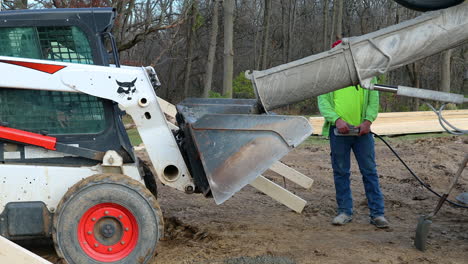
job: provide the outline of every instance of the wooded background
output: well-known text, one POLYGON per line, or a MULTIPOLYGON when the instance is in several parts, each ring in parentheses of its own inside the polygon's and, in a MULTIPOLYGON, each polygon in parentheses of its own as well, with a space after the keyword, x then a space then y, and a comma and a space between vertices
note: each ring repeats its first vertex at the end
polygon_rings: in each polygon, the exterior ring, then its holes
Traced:
MULTIPOLYGON (((220 97, 253 98, 254 94, 250 83, 243 75, 246 70, 256 70, 269 68, 330 49, 332 43, 341 38, 361 35, 416 17, 422 13, 407 9, 389 0, 205 0, 38 0, 2 0, 2 9, 87 7, 111 6, 117 9, 118 15, 113 31, 116 38, 122 64, 138 66, 145 65, 154 65, 163 86, 156 91, 159 96, 173 103, 177 103, 187 97, 220 97)), ((403 85, 464 94, 468 94, 468 44, 455 48, 379 76, 379 84, 403 85)), ((396 111, 427 110, 426 106, 417 99, 399 98, 392 94, 381 93, 381 112, 396 111)), ((310 115, 317 114, 316 98, 282 108, 279 112, 310 115)))

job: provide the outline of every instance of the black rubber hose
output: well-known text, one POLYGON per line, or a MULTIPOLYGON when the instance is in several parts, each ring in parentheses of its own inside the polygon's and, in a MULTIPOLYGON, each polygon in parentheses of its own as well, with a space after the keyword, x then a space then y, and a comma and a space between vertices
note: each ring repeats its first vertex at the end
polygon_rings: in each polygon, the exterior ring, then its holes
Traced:
POLYGON ((395 0, 395 1, 403 6, 408 7, 407 8, 419 11, 430 11, 447 8, 453 6, 457 5, 465 1, 463 0, 395 0))
MULTIPOLYGON (((393 153, 400 161, 415 179, 424 187, 432 193, 440 198, 442 197, 442 195, 433 190, 433 189, 418 177, 401 158, 394 149, 390 146, 388 142, 384 140, 381 136, 373 132, 371 132, 374 136, 380 139, 393 153)), ((450 204, 457 207, 468 209, 468 206, 462 205, 448 199, 446 201, 450 204)))

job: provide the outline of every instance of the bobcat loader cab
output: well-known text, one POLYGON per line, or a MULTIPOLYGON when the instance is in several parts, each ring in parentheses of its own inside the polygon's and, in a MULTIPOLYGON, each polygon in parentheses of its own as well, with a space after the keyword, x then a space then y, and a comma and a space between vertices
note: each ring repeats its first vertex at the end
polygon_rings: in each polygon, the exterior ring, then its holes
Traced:
POLYGON ((156 245, 163 233, 163 218, 156 199, 156 176, 163 184, 188 193, 198 192, 213 198, 217 204, 222 203, 268 168, 311 134, 311 128, 306 119, 301 117, 262 115, 256 100, 222 99, 188 99, 177 106, 177 120, 180 128, 170 128, 160 107, 154 89, 158 83, 156 74, 151 67, 120 67, 112 36, 110 32, 116 13, 110 8, 7 11, 0 14, 0 130, 0 234, 12 240, 52 236, 58 254, 70 263, 147 263, 154 254, 156 245), (123 110, 133 118, 151 160, 155 174, 136 158, 122 122, 123 110), (113 48, 111 53, 107 53, 105 41, 113 48), (111 58, 114 65, 108 64, 111 58))

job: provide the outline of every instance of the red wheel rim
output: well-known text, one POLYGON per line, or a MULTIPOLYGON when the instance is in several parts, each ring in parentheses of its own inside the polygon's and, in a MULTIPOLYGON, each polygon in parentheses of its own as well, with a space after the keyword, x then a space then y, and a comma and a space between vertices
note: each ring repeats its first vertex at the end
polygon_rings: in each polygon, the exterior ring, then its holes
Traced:
POLYGON ((78 240, 82 249, 87 255, 95 260, 102 262, 111 262, 118 261, 128 256, 136 246, 138 238, 138 224, 133 214, 123 206, 113 203, 102 203, 92 207, 85 212, 78 223, 78 240))

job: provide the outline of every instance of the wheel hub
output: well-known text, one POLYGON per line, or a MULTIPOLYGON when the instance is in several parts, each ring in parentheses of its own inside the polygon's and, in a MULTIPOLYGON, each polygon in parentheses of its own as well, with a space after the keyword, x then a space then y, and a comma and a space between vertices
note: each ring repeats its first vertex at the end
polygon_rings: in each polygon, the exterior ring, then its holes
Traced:
POLYGON ((111 224, 104 224, 101 229, 101 233, 105 238, 109 238, 113 236, 115 232, 115 226, 111 224))
POLYGON ((129 255, 135 247, 138 239, 138 224, 133 214, 123 206, 112 203, 103 203, 88 209, 80 220, 78 226, 78 237, 81 247, 89 256, 98 261, 108 262, 109 261, 117 261, 129 255))

